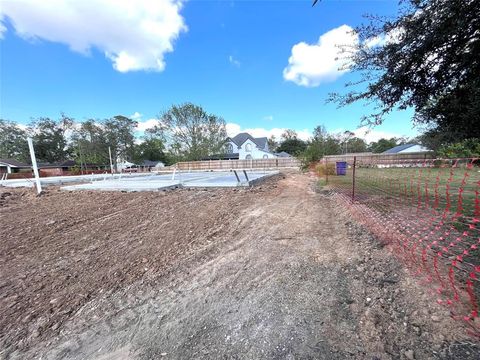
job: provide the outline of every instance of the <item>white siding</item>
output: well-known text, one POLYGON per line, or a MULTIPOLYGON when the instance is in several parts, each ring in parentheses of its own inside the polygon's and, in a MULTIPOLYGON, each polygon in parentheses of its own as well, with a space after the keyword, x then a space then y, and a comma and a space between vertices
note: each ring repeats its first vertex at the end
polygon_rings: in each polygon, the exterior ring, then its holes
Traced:
POLYGON ((243 143, 241 147, 238 151, 240 160, 246 159, 247 155, 251 155, 252 159, 263 159, 265 155, 268 158, 275 158, 275 155, 265 151, 259 149, 255 143, 252 140, 248 139, 243 143), (249 144, 251 148, 251 151, 246 151, 247 147, 247 144, 249 144))

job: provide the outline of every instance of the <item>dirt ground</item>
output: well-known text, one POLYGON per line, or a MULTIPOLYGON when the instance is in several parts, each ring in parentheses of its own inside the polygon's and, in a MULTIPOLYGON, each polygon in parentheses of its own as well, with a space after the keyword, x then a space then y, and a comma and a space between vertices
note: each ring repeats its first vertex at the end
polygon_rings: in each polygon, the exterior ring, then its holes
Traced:
POLYGON ((315 178, 300 173, 287 173, 250 189, 183 190, 149 193, 64 192, 50 187, 43 196, 36 197, 31 190, 0 189, 0 358, 11 359, 372 359, 479 359, 480 347, 465 331, 402 267, 389 251, 360 226, 350 221, 347 213, 335 207, 331 198, 318 189, 315 178))

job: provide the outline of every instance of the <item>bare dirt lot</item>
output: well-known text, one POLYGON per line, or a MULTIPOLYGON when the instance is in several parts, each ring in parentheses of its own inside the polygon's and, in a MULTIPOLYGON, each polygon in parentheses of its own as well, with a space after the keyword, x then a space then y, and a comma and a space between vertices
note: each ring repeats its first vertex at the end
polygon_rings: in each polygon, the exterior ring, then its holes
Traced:
POLYGON ((249 189, 183 190, 149 193, 64 192, 51 188, 38 198, 29 190, 0 189, 0 358, 14 359, 285 359, 478 359, 480 346, 418 285, 389 251, 339 209, 329 197, 317 189, 315 178, 290 172, 249 189))

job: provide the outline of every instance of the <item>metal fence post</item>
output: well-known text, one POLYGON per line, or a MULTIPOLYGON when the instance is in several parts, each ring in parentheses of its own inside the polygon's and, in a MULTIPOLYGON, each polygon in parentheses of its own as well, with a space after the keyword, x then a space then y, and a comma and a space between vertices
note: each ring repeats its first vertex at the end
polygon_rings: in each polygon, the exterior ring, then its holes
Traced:
POLYGON ((326 178, 325 176, 326 184, 328 184, 328 160, 329 159, 325 158, 325 170, 326 178))
POLYGON ((355 183, 356 165, 356 156, 354 156, 353 159, 353 163, 352 180, 352 203, 354 203, 355 199, 355 183))

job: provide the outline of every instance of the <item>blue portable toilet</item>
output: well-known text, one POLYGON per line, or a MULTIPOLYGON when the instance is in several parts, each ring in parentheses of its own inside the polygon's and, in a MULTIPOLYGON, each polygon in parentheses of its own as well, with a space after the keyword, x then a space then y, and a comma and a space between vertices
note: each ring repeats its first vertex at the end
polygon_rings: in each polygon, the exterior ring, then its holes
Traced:
POLYGON ((344 176, 346 175, 347 167, 347 162, 345 161, 338 161, 340 162, 336 162, 336 175, 340 175, 344 176))

